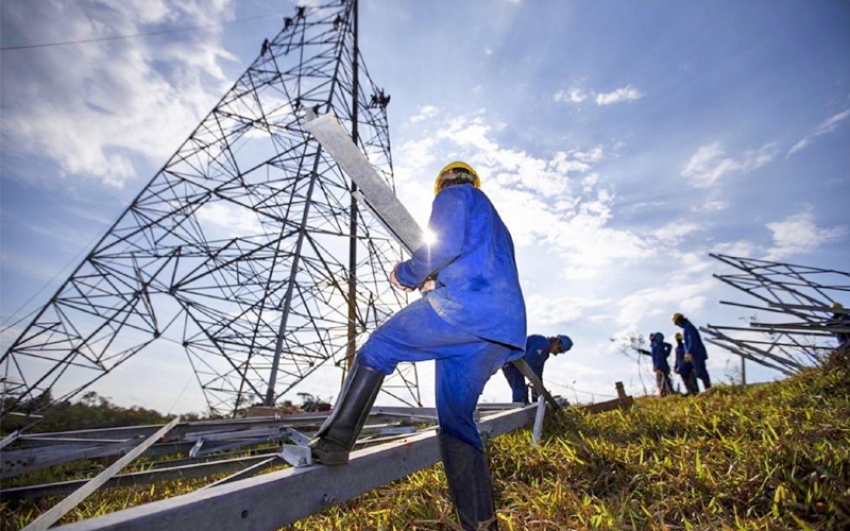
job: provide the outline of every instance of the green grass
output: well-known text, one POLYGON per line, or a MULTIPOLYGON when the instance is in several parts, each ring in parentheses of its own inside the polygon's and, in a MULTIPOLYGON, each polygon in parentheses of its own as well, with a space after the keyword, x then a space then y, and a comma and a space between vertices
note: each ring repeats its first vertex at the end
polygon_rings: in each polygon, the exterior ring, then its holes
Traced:
MULTIPOLYGON (((591 415, 573 409, 562 415, 548 414, 542 446, 531 448, 529 430, 520 430, 493 440, 489 450, 500 524, 503 530, 546 529, 583 530, 850 530, 850 354, 832 358, 826 365, 781 382, 741 388, 720 385, 700 397, 641 398, 632 411, 591 415)), ((284 529, 291 530, 457 529, 441 465, 437 465, 284 529)), ((208 480, 113 490, 98 493, 65 521, 98 514, 197 488, 208 480)), ((2 529, 17 529, 46 505, 26 504, 2 507, 2 529)))
MULTIPOLYGON (((498 516, 502 529, 625 530, 850 530, 850 370, 846 356, 786 381, 743 388, 720 386, 699 397, 641 398, 632 411, 589 415, 574 409, 556 419, 551 413, 545 427, 544 444, 532 449, 528 429, 495 438, 490 449, 491 472, 495 484, 498 516)), ((442 466, 438 465, 287 528, 295 530, 344 529, 457 529, 447 496, 442 466)))

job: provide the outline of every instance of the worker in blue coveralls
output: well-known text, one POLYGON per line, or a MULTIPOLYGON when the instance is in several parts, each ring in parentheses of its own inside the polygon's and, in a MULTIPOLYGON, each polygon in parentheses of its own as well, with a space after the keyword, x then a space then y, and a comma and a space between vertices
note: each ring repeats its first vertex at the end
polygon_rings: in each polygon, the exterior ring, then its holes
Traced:
POLYGON ((436 406, 439 425, 439 444, 451 495, 464 529, 476 529, 480 521, 496 527, 495 512, 487 461, 482 440, 474 420, 477 401, 487 381, 502 365, 523 355, 526 335, 526 309, 519 282, 511 235, 486 195, 479 190, 480 180, 474 169, 462 162, 452 162, 440 171, 435 184, 435 197, 428 227, 437 240, 414 251, 410 259, 397 264, 389 276, 394 287, 408 291, 418 288, 423 292, 422 298, 408 305, 375 330, 360 350, 331 415, 310 443, 313 455, 325 465, 345 464, 386 374, 391 374, 399 362, 436 360, 436 406))
POLYGON ((672 318, 674 325, 683 328, 685 355, 684 359, 693 363, 695 374, 702 381, 705 390, 711 388, 710 378, 706 368, 707 352, 696 327, 681 313, 675 313, 672 318))
POLYGON ((685 360, 685 348, 683 342, 683 335, 677 331, 675 338, 677 345, 675 348, 675 354, 674 371, 679 375, 682 380, 688 395, 695 395, 699 393, 699 390, 693 365, 693 362, 685 360))
POLYGON ((666 396, 672 392, 672 388, 669 377, 670 369, 667 359, 671 352, 673 346, 664 341, 663 333, 657 332, 650 334, 651 352, 644 349, 637 349, 638 352, 645 355, 651 356, 653 364, 653 369, 655 373, 657 386, 660 396, 666 396))
MULTIPOLYGON (((544 366, 550 355, 557 355, 570 350, 574 344, 566 334, 548 338, 535 334, 527 338, 524 358, 536 376, 542 381, 544 366)), ((512 402, 528 404, 528 387, 522 372, 511 363, 507 363, 501 368, 512 391, 512 402)), ((532 401, 538 401, 537 389, 532 389, 532 401)))

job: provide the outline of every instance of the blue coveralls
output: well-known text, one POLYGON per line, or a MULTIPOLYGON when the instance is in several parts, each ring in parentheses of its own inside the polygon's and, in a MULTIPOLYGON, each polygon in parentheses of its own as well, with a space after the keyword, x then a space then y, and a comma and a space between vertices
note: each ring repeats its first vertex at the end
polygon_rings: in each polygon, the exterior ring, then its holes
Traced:
POLYGON ((526 312, 517 272, 511 236, 486 195, 471 185, 459 185, 446 188, 435 197, 428 228, 437 236, 434 244, 416 250, 411 258, 397 266, 396 275, 402 285, 414 288, 436 274, 436 289, 404 308, 374 331, 359 353, 359 362, 387 374, 392 373, 399 362, 436 360, 436 406, 441 430, 483 451, 483 444, 474 421, 475 408, 486 381, 505 363, 521 357, 525 346, 526 312))
POLYGON ((674 370, 685 380, 693 370, 693 364, 684 359, 685 349, 683 344, 678 344, 675 348, 675 359, 674 370))
POLYGON ((683 337, 685 352, 691 355, 696 377, 702 380, 705 388, 711 387, 710 377, 707 372, 705 363, 707 359, 707 352, 699 333, 695 326, 688 319, 683 319, 683 337))
POLYGON ((694 373, 693 363, 689 362, 684 359, 685 349, 683 343, 679 342, 675 348, 675 359, 674 370, 679 374, 682 379, 686 389, 689 394, 694 394, 698 393, 698 387, 695 391, 696 379, 694 373))
MULTIPOLYGON (((550 340, 544 336, 535 334, 528 337, 526 344, 524 357, 529 366, 535 374, 542 380, 544 366, 550 355, 551 351, 551 347, 550 340)), ((509 363, 501 368, 512 390, 512 402, 528 403, 528 390, 524 375, 514 365, 509 363)), ((537 395, 536 390, 532 392, 532 400, 536 400, 537 395)))
POLYGON ((651 347, 651 355, 653 363, 653 370, 656 371, 656 377, 659 393, 663 396, 667 394, 671 389, 669 378, 670 368, 667 361, 672 349, 672 345, 663 341, 663 334, 656 332, 651 347))

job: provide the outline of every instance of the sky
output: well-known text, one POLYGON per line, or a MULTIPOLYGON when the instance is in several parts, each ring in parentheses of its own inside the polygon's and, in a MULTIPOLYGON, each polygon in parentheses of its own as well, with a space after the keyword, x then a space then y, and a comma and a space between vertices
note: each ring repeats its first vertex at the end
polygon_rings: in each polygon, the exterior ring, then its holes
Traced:
MULTIPOLYGON (((719 304, 720 300, 750 301, 712 277, 727 271, 709 253, 720 253, 846 270, 850 252, 850 3, 839 1, 766 0, 551 2, 527 0, 361 0, 359 44, 372 78, 392 96, 388 113, 398 196, 423 225, 427 220, 435 175, 446 162, 461 158, 478 169, 483 186, 513 235, 531 333, 570 335, 575 348, 549 360, 543 377, 555 393, 580 402, 613 397, 616 380, 637 396, 653 391, 648 364, 622 354, 610 339, 659 331, 673 338, 672 313, 682 311, 696 324, 739 324, 748 312, 719 304)), ((263 38, 276 35, 295 3, 269 0, 60 0, 53 2, 5 0, 0 5, 0 48, 94 39, 82 44, 2 50, 0 63, 0 317, 4 328, 45 303, 91 248, 258 54, 263 38), (142 38, 101 39, 155 32, 142 38)), ((177 414, 205 408, 187 360, 164 359, 142 352, 92 388, 122 405, 139 405, 177 414)), ((709 347, 708 368, 715 382, 737 378, 740 362, 717 347, 709 347)), ((325 373, 299 389, 330 398, 336 395, 339 379, 325 373)), ((487 385, 481 400, 507 402, 511 392, 498 373, 487 385)), ((420 374, 424 402, 433 404, 433 368, 426 363, 420 374)), ((780 374, 748 364, 748 381, 769 381, 780 374)), ((4 331, 3 346, 8 346, 15 327, 4 331)))

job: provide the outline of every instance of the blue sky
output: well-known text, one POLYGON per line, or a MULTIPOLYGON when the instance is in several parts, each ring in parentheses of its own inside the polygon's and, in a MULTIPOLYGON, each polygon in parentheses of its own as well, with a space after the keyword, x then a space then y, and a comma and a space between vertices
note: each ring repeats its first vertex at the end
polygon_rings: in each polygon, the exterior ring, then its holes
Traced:
MULTIPOLYGON (((398 195, 420 221, 427 220, 434 175, 445 162, 458 158, 471 162, 482 175, 483 185, 513 233, 529 312, 529 333, 570 334, 576 347, 548 363, 545 378, 569 398, 589 399, 564 387, 611 396, 614 382, 623 380, 631 393, 643 394, 641 375, 649 388, 649 373, 615 349, 609 339, 632 331, 674 333, 669 315, 682 310, 697 324, 737 324, 743 312, 719 305, 721 298, 746 301, 710 276, 723 270, 707 254, 712 251, 848 270, 850 232, 850 3, 839 1, 582 2, 361 0, 361 48, 372 77, 393 97, 388 110, 398 195)), ((1 5, 2 47, 86 39, 209 25, 205 30, 76 45, 1 52, 0 310, 4 323, 44 304, 97 240, 259 52, 263 38, 273 36, 294 9, 291 3, 256 0, 5 1, 1 5)), ((94 388, 119 402, 178 412, 204 408, 186 359, 161 359, 143 352, 94 388)), ((325 372, 302 388, 324 396, 335 395, 339 378, 325 372)), ((714 380, 724 380, 731 366, 721 349, 710 349, 709 367, 714 380)), ((507 401, 510 392, 499 374, 485 388, 484 400, 507 401)), ((750 367, 749 378, 767 381, 777 374, 750 367)), ((431 401, 430 368, 423 369, 423 396, 431 401)), ((14 328, 2 336, 6 348, 14 328)))

